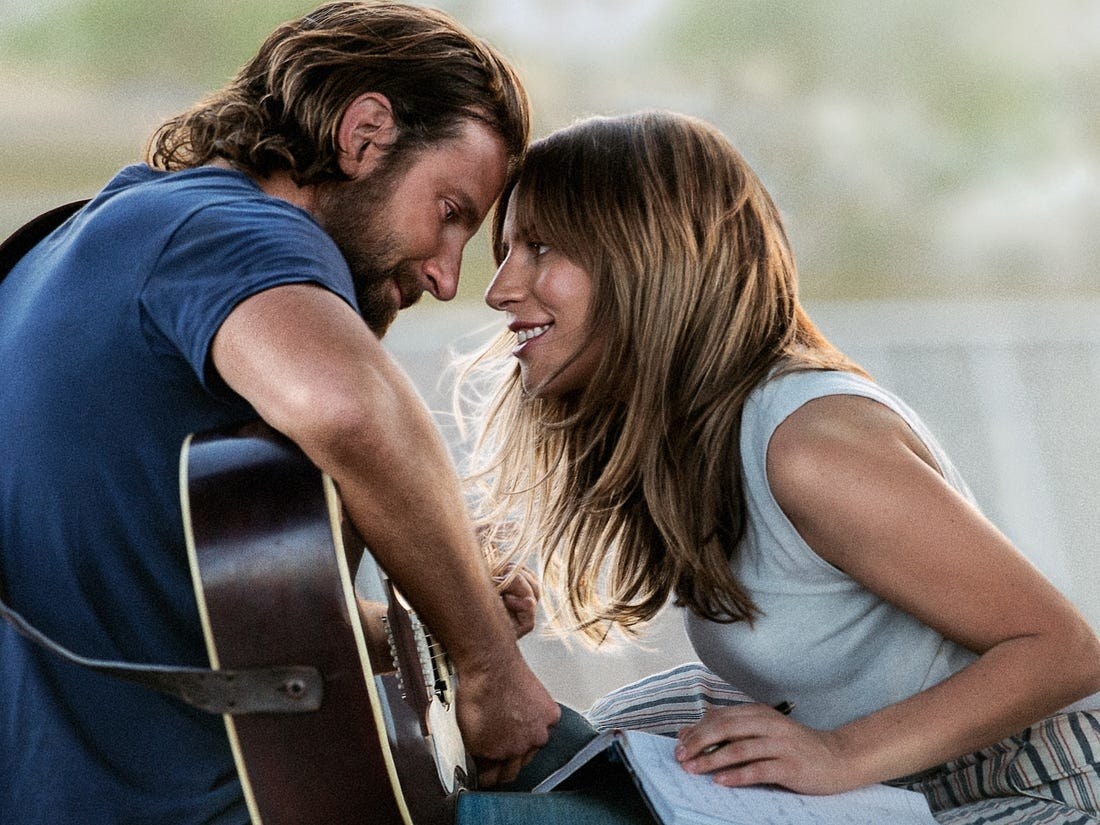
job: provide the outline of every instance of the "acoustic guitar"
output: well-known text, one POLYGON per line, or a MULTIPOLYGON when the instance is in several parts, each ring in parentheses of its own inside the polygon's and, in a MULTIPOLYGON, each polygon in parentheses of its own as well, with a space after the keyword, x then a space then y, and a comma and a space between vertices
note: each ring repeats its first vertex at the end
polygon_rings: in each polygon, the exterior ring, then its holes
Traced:
POLYGON ((302 712, 244 709, 223 716, 254 825, 371 823, 375 825, 441 825, 453 822, 455 795, 473 781, 473 767, 462 743, 455 716, 453 669, 369 554, 345 515, 334 482, 314 467, 292 443, 260 424, 243 430, 190 436, 182 449, 180 478, 186 540, 211 668, 241 670, 286 667, 291 674, 305 670, 320 675, 315 686, 295 676, 287 677, 284 690, 291 704, 301 696, 302 712), (370 636, 361 619, 355 591, 385 611, 384 631, 393 665, 371 653, 370 636))

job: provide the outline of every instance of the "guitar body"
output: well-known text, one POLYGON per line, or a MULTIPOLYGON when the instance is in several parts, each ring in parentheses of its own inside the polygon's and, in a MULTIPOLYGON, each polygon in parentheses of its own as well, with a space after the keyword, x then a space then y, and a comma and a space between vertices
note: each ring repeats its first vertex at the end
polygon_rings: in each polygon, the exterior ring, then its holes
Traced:
POLYGON ((259 424, 246 432, 192 436, 181 455, 181 492, 189 556, 211 664, 216 669, 306 665, 318 668, 324 681, 320 708, 304 713, 236 713, 223 716, 254 825, 369 822, 373 825, 440 825, 453 822, 454 799, 471 770, 458 731, 450 692, 439 688, 447 675, 438 661, 418 654, 417 641, 425 635, 375 564, 343 514, 334 483, 316 469, 292 443, 259 424), (356 585, 369 600, 387 603, 395 672, 373 667, 355 596, 356 585))

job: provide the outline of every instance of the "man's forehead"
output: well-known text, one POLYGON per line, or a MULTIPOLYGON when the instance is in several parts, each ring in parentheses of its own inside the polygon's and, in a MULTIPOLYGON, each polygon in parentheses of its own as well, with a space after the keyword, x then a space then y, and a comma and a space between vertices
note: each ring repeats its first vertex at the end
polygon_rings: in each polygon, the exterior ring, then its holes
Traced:
POLYGON ((464 122, 462 132, 440 146, 441 153, 438 157, 438 169, 441 182, 453 188, 453 196, 459 201, 456 205, 461 209, 483 218, 502 191, 507 173, 508 159, 503 140, 497 131, 482 121, 471 119, 464 122))

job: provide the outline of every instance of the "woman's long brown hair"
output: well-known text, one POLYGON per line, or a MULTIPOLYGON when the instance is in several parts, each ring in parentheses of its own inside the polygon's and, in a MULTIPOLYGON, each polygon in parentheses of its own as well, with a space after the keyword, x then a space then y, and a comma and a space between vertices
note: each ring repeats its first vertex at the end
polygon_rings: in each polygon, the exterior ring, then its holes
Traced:
MULTIPOLYGON (((552 246, 592 275, 594 297, 588 322, 606 341, 603 359, 585 390, 565 398, 539 398, 524 394, 510 350, 514 337, 502 333, 467 371, 462 393, 474 397, 482 423, 469 483, 489 540, 519 557, 539 557, 548 595, 558 620, 599 641, 613 624, 628 630, 654 616, 670 597, 715 622, 752 621, 758 610, 729 568, 745 527, 739 442, 741 412, 748 394, 775 369, 860 369, 825 340, 798 304, 796 268, 778 210, 756 175, 721 132, 700 120, 670 113, 646 112, 624 117, 587 119, 532 144, 519 174, 507 187, 517 234, 552 246)), ((498 261, 502 209, 494 227, 498 261)))

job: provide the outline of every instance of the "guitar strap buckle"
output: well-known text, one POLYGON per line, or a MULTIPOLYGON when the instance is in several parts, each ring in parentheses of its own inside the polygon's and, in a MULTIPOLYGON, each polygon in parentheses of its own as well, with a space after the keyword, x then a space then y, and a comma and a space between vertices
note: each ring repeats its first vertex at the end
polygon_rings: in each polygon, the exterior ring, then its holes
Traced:
POLYGON ((170 669, 162 674, 154 669, 147 670, 150 686, 174 695, 195 707, 211 713, 235 715, 259 713, 304 713, 319 710, 323 696, 323 679, 317 668, 305 666, 285 666, 222 670, 192 670, 170 669))

